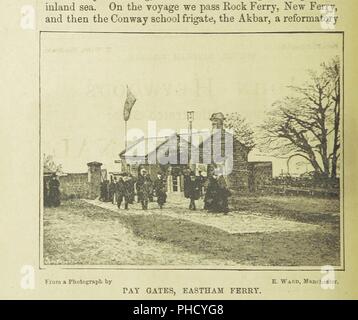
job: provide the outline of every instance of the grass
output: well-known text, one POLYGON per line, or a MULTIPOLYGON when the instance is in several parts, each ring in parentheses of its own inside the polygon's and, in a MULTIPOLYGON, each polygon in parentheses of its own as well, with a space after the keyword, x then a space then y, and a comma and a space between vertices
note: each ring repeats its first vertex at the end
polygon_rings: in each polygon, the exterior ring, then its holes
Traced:
MULTIPOLYGON (((302 266, 339 265, 340 250, 339 241, 339 228, 334 224, 334 220, 330 220, 328 225, 320 228, 316 231, 236 234, 230 234, 219 229, 190 221, 170 217, 162 215, 125 215, 91 205, 81 200, 66 201, 59 209, 46 209, 44 225, 44 250, 45 260, 49 263, 69 263, 68 261, 78 261, 77 255, 82 255, 81 261, 89 261, 94 264, 104 264, 109 262, 107 256, 115 257, 111 263, 124 264, 129 263, 122 256, 127 254, 125 246, 131 246, 131 250, 135 251, 130 258, 130 263, 139 264, 154 264, 158 262, 163 265, 170 264, 221 264, 259 266, 302 266), (133 237, 130 242, 123 242, 119 249, 118 245, 128 234, 115 235, 120 226, 127 228, 133 237), (57 227, 62 219, 77 221, 70 224, 66 223, 62 228, 57 227), (156 254, 163 255, 168 254, 160 260, 151 258, 156 254), (131 243, 138 240, 142 241, 142 245, 133 247, 131 243), (106 247, 105 253, 98 254, 101 246, 106 247), (108 239, 109 235, 105 234, 107 229, 112 235, 112 240, 108 239), (163 247, 162 252, 155 252, 156 247, 163 247), (61 215, 53 213, 57 210, 61 210, 61 215), (81 226, 80 221, 86 222, 81 226), (113 229, 113 225, 118 226, 113 229), (121 254, 115 252, 119 250, 121 254)), ((279 215, 287 214, 290 218, 301 219, 303 212, 299 210, 299 201, 295 201, 294 205, 273 198, 265 211, 274 215, 274 206, 279 207, 279 215)), ((264 205, 260 202, 250 198, 240 203, 247 208, 258 210, 264 205)), ((315 221, 321 225, 327 222, 323 212, 316 207, 314 212, 305 214, 315 216, 315 221)), ((268 199, 259 199, 263 201, 268 199)))
POLYGON ((158 241, 170 243, 174 245, 179 246, 193 253, 200 254, 204 253, 214 258, 233 260, 239 264, 258 265, 262 266, 269 265, 308 265, 339 264, 339 255, 332 254, 333 251, 339 253, 339 245, 337 240, 338 234, 328 233, 306 232, 295 234, 284 232, 267 234, 263 233, 253 234, 230 234, 215 228, 196 224, 186 221, 160 216, 147 216, 143 217, 137 216, 126 219, 129 225, 137 236, 149 239, 154 239, 158 241))
POLYGON ((330 224, 331 225, 339 226, 340 212, 340 203, 339 199, 332 199, 316 198, 292 196, 280 196, 262 196, 258 197, 250 196, 238 196, 232 199, 232 207, 237 210, 242 211, 258 212, 274 216, 279 216, 291 220, 322 225, 330 224))

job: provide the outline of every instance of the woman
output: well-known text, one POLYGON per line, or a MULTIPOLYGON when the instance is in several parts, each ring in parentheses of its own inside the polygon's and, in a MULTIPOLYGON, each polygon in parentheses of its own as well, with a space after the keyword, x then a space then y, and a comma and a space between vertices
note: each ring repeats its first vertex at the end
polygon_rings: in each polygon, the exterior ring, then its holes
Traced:
POLYGON ((195 175, 193 172, 191 172, 186 184, 187 191, 186 193, 186 197, 190 199, 189 210, 196 210, 196 206, 195 201, 199 199, 200 197, 200 193, 201 185, 199 179, 195 175))
POLYGON ((167 194, 166 193, 166 183, 161 173, 158 173, 157 178, 154 182, 154 190, 157 197, 157 202, 159 206, 160 209, 162 209, 164 204, 166 203, 167 194))
POLYGON ((50 207, 58 207, 60 204, 60 193, 59 186, 60 188, 60 183, 57 178, 56 174, 54 173, 52 176, 50 181, 49 182, 48 202, 50 207))
POLYGON ((210 212, 217 212, 218 208, 217 206, 218 196, 219 187, 218 184, 217 177, 214 173, 208 180, 208 184, 204 199, 204 209, 208 210, 210 212))

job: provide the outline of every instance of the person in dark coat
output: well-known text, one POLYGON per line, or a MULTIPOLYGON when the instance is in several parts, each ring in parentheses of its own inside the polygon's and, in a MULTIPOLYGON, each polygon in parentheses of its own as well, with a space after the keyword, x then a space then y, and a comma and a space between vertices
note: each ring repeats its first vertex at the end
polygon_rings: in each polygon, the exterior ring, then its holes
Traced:
POLYGON ((128 209, 128 205, 131 204, 133 204, 134 194, 133 188, 134 189, 132 178, 131 179, 130 175, 125 175, 123 181, 124 179, 124 193, 125 205, 125 209, 128 209))
POLYGON ((117 179, 115 176, 113 179, 114 184, 114 188, 113 201, 112 203, 115 204, 117 204, 116 189, 117 191, 117 179))
POLYGON ((154 182, 154 190, 157 198, 157 202, 159 206, 159 207, 161 210, 163 206, 166 202, 167 195, 166 192, 166 182, 162 174, 160 172, 157 176, 156 180, 154 182))
POLYGON ((43 182, 43 203, 44 207, 47 207, 48 205, 48 188, 46 179, 44 177, 43 182))
POLYGON ((104 180, 101 182, 100 189, 100 201, 106 202, 109 201, 109 185, 108 180, 104 180))
POLYGON ((147 173, 147 171, 143 169, 141 172, 141 174, 138 178, 137 184, 137 188, 138 196, 142 205, 142 210, 147 210, 148 208, 148 204, 149 200, 152 195, 153 188, 151 179, 150 178, 147 173))
POLYGON ((110 180, 108 188, 108 192, 109 198, 108 200, 112 203, 114 202, 114 197, 116 186, 112 175, 110 178, 110 180))
POLYGON ((216 212, 217 210, 217 203, 219 186, 218 185, 217 177, 214 173, 208 180, 207 190, 206 191, 204 199, 204 209, 209 211, 210 212, 216 212))
POLYGON ((198 178, 200 186, 200 198, 203 198, 205 193, 205 190, 206 178, 203 174, 202 171, 199 171, 199 175, 198 178))
POLYGON ((184 170, 183 173, 183 180, 184 196, 186 198, 190 198, 189 192, 190 188, 190 176, 191 172, 188 170, 184 170))
POLYGON ((134 175, 129 174, 128 177, 128 183, 129 199, 129 203, 132 204, 134 203, 135 199, 135 186, 136 182, 134 177, 132 176, 134 175))
POLYGON ((51 178, 49 182, 48 201, 50 207, 58 207, 60 204, 60 189, 59 191, 60 184, 59 180, 57 178, 56 174, 54 173, 51 178))
POLYGON ((106 179, 105 182, 105 201, 108 202, 110 201, 109 192, 109 180, 106 179))
POLYGON ((100 187, 100 196, 99 200, 104 202, 106 197, 106 187, 104 179, 102 182, 101 180, 100 187))
POLYGON ((124 207, 127 211, 128 207, 129 201, 129 196, 127 184, 125 180, 124 180, 122 176, 121 175, 118 179, 116 186, 116 195, 117 207, 120 208, 123 201, 124 199, 124 207))
POLYGON ((190 199, 189 209, 192 210, 196 210, 196 208, 195 201, 199 199, 200 197, 200 188, 201 188, 200 184, 200 180, 196 177, 194 173, 192 172, 187 179, 187 180, 184 187, 184 193, 185 197, 190 199))
POLYGON ((218 178, 218 182, 217 201, 217 208, 218 212, 228 213, 229 212, 228 199, 231 194, 231 193, 228 188, 227 185, 225 178, 221 175, 218 178))
POLYGON ((218 177, 215 173, 209 180, 208 188, 205 195, 204 204, 205 202, 204 208, 210 212, 215 212, 220 213, 218 212, 229 213, 228 200, 229 195, 230 197, 230 192, 228 188, 224 177, 222 176, 218 177))
POLYGON ((137 196, 137 203, 141 203, 141 195, 140 188, 142 184, 143 176, 143 172, 144 174, 145 169, 141 169, 136 180, 135 184, 135 188, 137 196))

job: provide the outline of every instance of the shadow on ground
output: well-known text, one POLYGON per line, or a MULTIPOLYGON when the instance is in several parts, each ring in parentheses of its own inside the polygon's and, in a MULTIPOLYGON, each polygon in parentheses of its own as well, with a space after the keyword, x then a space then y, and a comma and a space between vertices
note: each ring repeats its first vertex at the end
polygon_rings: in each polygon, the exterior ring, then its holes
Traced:
POLYGON ((80 200, 65 201, 60 208, 46 209, 44 213, 44 259, 47 264, 128 264, 149 265, 153 264, 168 265, 197 265, 262 266, 314 266, 329 265, 338 266, 340 262, 339 224, 318 222, 323 227, 310 231, 259 233, 231 234, 217 228, 185 220, 157 214, 124 214, 97 207, 80 200), (126 237, 131 237, 131 242, 126 242, 119 244, 126 237), (131 255, 126 257, 127 250, 131 250, 131 255), (155 254, 163 257, 154 259, 155 254), (156 251, 156 246, 160 247, 160 251, 156 251))

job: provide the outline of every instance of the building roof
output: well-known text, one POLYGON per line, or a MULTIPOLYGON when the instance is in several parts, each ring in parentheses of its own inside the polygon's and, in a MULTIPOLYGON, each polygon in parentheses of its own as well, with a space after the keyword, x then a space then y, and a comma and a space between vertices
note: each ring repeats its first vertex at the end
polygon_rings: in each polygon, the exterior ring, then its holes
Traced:
POLYGON ((157 137, 152 137, 146 138, 142 137, 125 149, 118 155, 121 157, 135 157, 144 158, 156 150, 163 144, 170 140, 175 134, 171 136, 157 137), (143 146, 139 147, 139 144, 143 144, 143 146))
MULTIPOLYGON (((130 158, 145 159, 151 154, 159 149, 163 145, 172 141, 177 141, 178 137, 182 141, 186 141, 189 146, 190 141, 189 137, 189 133, 175 133, 169 136, 156 137, 152 137, 146 138, 142 137, 121 152, 120 152, 119 156, 122 158, 130 158), (142 143, 143 144, 140 148, 138 145, 142 143)), ((213 132, 208 130, 206 131, 194 131, 192 134, 191 144, 191 148, 197 149, 201 146, 207 141, 212 138, 213 135, 218 134, 220 130, 213 132)), ((240 144, 243 148, 250 149, 235 138, 234 139, 235 142, 240 144)))

